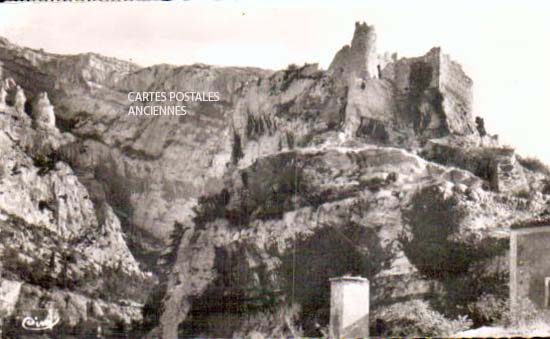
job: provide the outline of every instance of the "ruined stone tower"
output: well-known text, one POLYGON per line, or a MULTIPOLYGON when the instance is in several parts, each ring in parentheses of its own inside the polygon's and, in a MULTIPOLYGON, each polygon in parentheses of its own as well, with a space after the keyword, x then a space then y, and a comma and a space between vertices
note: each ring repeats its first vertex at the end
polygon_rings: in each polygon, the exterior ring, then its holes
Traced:
POLYGON ((354 35, 350 46, 346 45, 336 54, 329 68, 329 72, 338 76, 342 76, 346 79, 361 78, 372 78, 377 76, 376 34, 374 26, 369 26, 365 23, 356 22, 354 35))

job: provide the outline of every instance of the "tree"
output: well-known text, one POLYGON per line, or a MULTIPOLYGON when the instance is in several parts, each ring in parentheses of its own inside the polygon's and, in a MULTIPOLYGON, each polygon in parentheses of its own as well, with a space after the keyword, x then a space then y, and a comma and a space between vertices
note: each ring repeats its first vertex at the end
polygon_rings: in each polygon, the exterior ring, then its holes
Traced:
POLYGON ((52 251, 50 256, 48 268, 52 275, 54 275, 56 272, 56 262, 55 253, 56 252, 52 251))

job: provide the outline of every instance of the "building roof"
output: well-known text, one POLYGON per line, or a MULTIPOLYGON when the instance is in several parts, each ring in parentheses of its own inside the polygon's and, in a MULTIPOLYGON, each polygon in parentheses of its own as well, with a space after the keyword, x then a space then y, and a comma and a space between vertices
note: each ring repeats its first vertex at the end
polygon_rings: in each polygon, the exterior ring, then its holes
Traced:
POLYGON ((341 277, 329 278, 330 282, 344 281, 357 282, 368 282, 368 279, 363 277, 357 276, 352 276, 346 275, 341 277))
POLYGON ((530 219, 525 220, 511 225, 511 229, 514 230, 520 229, 531 228, 546 227, 544 226, 550 227, 550 216, 546 215, 545 216, 541 216, 530 219))

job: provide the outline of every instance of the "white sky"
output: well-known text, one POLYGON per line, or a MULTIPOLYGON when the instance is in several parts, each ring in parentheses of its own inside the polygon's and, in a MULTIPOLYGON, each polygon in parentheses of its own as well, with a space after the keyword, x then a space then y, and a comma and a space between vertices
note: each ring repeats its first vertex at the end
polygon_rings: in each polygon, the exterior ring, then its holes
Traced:
POLYGON ((285 67, 291 63, 318 62, 326 69, 337 49, 351 41, 355 21, 360 20, 376 26, 378 37, 378 51, 398 52, 400 56, 419 56, 438 44, 465 68, 474 81, 475 114, 484 117, 489 132, 499 134, 502 141, 516 148, 520 154, 537 156, 550 164, 550 1, 536 0, 511 1, 501 0, 471 0, 453 1, 431 0, 380 0, 374 1, 284 0, 228 1, 196 0, 175 2, 59 3, 36 3, 2 4, 0 8, 0 35, 18 44, 57 53, 95 52, 147 65, 159 63, 186 64, 197 62, 220 65, 255 66, 276 69, 285 67))

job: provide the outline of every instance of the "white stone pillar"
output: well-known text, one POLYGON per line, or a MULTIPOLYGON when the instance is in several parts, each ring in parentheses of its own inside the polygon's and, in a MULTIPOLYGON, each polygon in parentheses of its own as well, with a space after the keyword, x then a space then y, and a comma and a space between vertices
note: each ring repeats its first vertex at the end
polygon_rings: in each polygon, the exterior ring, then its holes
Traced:
POLYGON ((15 97, 15 102, 14 106, 16 110, 19 114, 23 114, 25 109, 26 97, 22 88, 18 86, 17 87, 15 97))
POLYGON ((2 81, 0 81, 0 107, 4 107, 6 106, 6 102, 7 94, 6 90, 2 81))
POLYGON ((370 298, 369 283, 368 279, 361 277, 344 276, 344 277, 330 279, 331 285, 330 329, 330 336, 333 338, 361 338, 369 336, 369 302, 370 298))
POLYGON ((41 92, 37 97, 33 104, 32 115, 35 122, 38 126, 43 126, 47 128, 55 128, 55 119, 54 108, 51 104, 49 100, 48 96, 46 92, 41 92))

